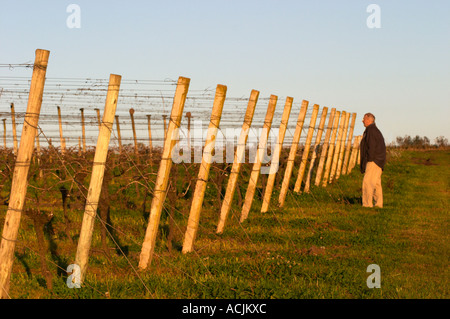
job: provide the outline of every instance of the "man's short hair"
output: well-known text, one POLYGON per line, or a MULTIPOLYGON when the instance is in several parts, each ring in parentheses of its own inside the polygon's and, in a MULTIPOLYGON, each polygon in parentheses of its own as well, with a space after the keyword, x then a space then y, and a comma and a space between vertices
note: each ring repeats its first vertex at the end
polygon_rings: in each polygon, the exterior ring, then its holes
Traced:
POLYGON ((372 122, 375 122, 375 116, 371 113, 367 113, 363 116, 366 117, 370 118, 374 121, 372 122))

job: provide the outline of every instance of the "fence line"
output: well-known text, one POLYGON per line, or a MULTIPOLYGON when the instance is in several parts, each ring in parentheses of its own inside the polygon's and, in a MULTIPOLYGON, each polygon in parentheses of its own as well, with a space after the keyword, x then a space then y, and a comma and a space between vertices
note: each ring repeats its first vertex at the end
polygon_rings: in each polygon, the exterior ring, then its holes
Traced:
MULTIPOLYGON (((356 114, 352 113, 352 121, 349 126, 350 112, 331 109, 326 133, 323 142, 322 137, 329 108, 323 107, 320 123, 315 127, 320 105, 314 104, 294 188, 290 192, 291 176, 294 168, 309 102, 302 101, 290 150, 283 173, 281 155, 285 135, 289 130, 288 125, 294 98, 287 97, 283 111, 275 148, 272 152, 270 167, 263 167, 263 159, 267 152, 269 135, 275 112, 278 96, 271 95, 268 103, 254 162, 251 169, 239 223, 245 234, 245 221, 249 216, 256 191, 262 198, 261 212, 271 212, 283 228, 274 208, 270 208, 270 200, 277 176, 283 176, 278 206, 282 208, 288 191, 298 206, 298 198, 306 168, 309 164, 303 191, 311 193, 312 173, 317 165, 315 186, 319 186, 321 178, 323 187, 351 171, 359 161, 359 144, 361 136, 353 136, 356 114), (258 187, 258 182, 263 168, 269 171, 265 185, 258 187), (320 147, 322 149, 318 165, 316 161, 320 147), (315 132, 316 138, 310 153, 311 143, 315 132)), ((1 298, 9 297, 9 278, 13 260, 14 246, 17 236, 17 228, 10 233, 9 228, 18 226, 19 221, 11 222, 14 210, 16 220, 20 217, 26 193, 30 155, 24 155, 26 151, 31 154, 36 143, 36 158, 40 170, 40 156, 42 152, 40 145, 37 119, 39 115, 45 77, 46 61, 38 61, 38 49, 33 75, 41 78, 41 87, 31 80, 29 95, 29 108, 25 114, 20 148, 16 149, 17 141, 15 136, 13 155, 17 156, 13 180, 20 180, 21 186, 13 183, 8 210, 2 237, 0 272, 1 298), (14 199, 15 194, 24 197, 19 200, 14 199), (39 109, 35 111, 31 109, 31 104, 39 109), (16 191, 13 187, 19 187, 21 191, 16 191), (17 201, 22 203, 13 208, 17 201), (28 146, 27 139, 33 142, 28 146)), ((107 93, 103 119, 100 121, 100 109, 94 107, 97 117, 88 125, 98 125, 98 136, 91 176, 77 251, 76 263, 81 266, 81 278, 85 279, 95 219, 105 172, 111 134, 116 132, 114 141, 119 145, 119 154, 130 156, 122 142, 117 106, 120 101, 119 88, 122 77, 111 75, 107 93), (112 128, 116 119, 116 131, 112 128)), ((146 269, 150 263, 154 252, 157 232, 166 197, 175 195, 169 192, 169 181, 173 165, 173 153, 178 137, 185 104, 188 99, 189 79, 180 77, 176 84, 170 118, 167 125, 166 114, 162 114, 164 141, 155 185, 139 184, 146 188, 146 192, 153 195, 150 213, 139 260, 139 269, 146 269)), ((215 96, 205 144, 197 178, 183 245, 183 253, 194 252, 194 242, 200 226, 200 215, 207 185, 210 181, 210 172, 217 135, 226 99, 226 86, 217 85, 215 96)), ((253 90, 248 100, 238 144, 236 148, 224 199, 218 186, 218 199, 222 201, 216 235, 222 234, 238 181, 242 160, 245 156, 248 133, 253 123, 258 126, 258 119, 253 119, 259 95, 259 91, 253 90)), ((138 140, 133 107, 129 111, 133 135, 135 160, 130 159, 130 166, 139 171, 141 146, 138 140)), ((61 159, 62 163, 67 152, 60 106, 57 106, 61 159)), ((80 154, 87 155, 86 134, 84 107, 81 107, 82 144, 80 138, 78 149, 80 154)), ((148 147, 151 162, 153 163, 153 143, 150 113, 145 115, 148 132, 148 147)), ((14 137, 16 128, 14 103, 10 103, 14 137)), ((3 145, 7 148, 6 119, 3 119, 3 145)), ((198 95, 193 103, 212 101, 209 97, 198 95)), ((229 168, 224 166, 218 175, 221 179, 220 185, 225 181, 224 177, 229 168)), ((189 111, 186 115, 188 122, 187 136, 191 136, 190 125, 192 116, 189 111)), ((105 89, 89 87, 88 92, 101 92, 105 89)), ((173 220, 174 202, 168 215, 173 220)), ((56 150, 48 137, 49 149, 56 150)), ((107 228, 107 223, 101 219, 102 227, 107 228)), ((189 159, 192 148, 189 143, 189 159)), ((140 176, 148 183, 140 171, 140 176)), ((110 233, 113 242, 119 247, 110 233)))

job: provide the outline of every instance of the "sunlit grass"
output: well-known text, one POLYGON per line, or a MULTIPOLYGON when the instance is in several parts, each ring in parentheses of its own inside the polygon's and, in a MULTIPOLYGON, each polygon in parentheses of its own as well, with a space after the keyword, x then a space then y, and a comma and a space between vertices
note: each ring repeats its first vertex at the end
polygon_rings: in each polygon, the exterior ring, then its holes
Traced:
MULTIPOLYGON (((111 186, 112 194, 120 188, 125 189, 117 201, 111 202, 110 213, 111 230, 125 252, 120 252, 113 241, 108 237, 108 257, 104 252, 101 242, 100 223, 96 223, 87 277, 82 289, 69 289, 65 281, 67 277, 62 268, 73 262, 83 211, 83 205, 68 210, 73 227, 69 230, 74 242, 68 239, 63 229, 64 219, 56 195, 47 194, 46 198, 54 201, 53 235, 46 233, 47 245, 53 244, 53 250, 46 254, 49 268, 53 274, 53 291, 48 291, 41 273, 35 233, 32 223, 26 217, 22 221, 11 283, 10 296, 16 298, 146 298, 448 298, 448 266, 449 246, 448 233, 450 153, 446 151, 404 151, 390 158, 382 177, 385 202, 384 209, 360 207, 362 176, 356 167, 350 175, 344 175, 325 188, 312 187, 310 194, 295 194, 289 191, 284 209, 276 208, 277 189, 272 196, 272 206, 268 213, 260 213, 261 194, 257 194, 248 219, 242 224, 238 223, 240 210, 236 195, 231 213, 223 234, 215 234, 219 214, 216 189, 212 187, 206 194, 194 253, 183 255, 181 249, 191 198, 179 198, 176 203, 167 202, 162 216, 155 255, 150 266, 143 271, 137 269, 141 244, 145 233, 151 197, 147 197, 145 208, 143 202, 144 189, 140 187, 137 195, 135 185, 125 188, 127 180, 117 179, 111 186), (381 289, 369 289, 366 284, 367 275, 366 269, 369 264, 378 264, 381 269, 381 289), (174 213, 172 251, 168 251, 169 214, 174 213)), ((1 206, 2 225, 6 207, 1 206)))

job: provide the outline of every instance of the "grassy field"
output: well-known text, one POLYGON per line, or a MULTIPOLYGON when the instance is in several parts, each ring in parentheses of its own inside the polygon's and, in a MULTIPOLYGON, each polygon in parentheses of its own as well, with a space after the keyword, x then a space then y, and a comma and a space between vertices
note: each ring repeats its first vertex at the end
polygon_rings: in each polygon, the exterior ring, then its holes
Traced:
MULTIPOLYGON (((98 221, 95 230, 87 278, 81 289, 69 289, 66 284, 67 274, 65 270, 74 260, 84 205, 71 202, 66 214, 71 226, 67 230, 60 196, 41 194, 40 202, 43 208, 45 201, 53 206, 53 218, 42 225, 45 244, 45 261, 50 277, 45 276, 40 258, 35 225, 29 217, 23 216, 17 247, 10 290, 10 298, 221 298, 279 299, 290 298, 341 298, 346 299, 449 298, 448 262, 449 258, 450 152, 446 150, 412 151, 389 150, 388 163, 382 176, 385 208, 361 208, 361 175, 358 167, 325 188, 314 187, 310 194, 288 194, 284 209, 274 208, 278 196, 277 187, 272 197, 272 208, 268 213, 261 214, 261 188, 256 195, 248 220, 241 224, 238 222, 240 209, 236 195, 230 218, 223 234, 217 235, 215 231, 218 219, 218 190, 211 183, 205 200, 194 252, 186 255, 180 253, 191 200, 188 195, 169 198, 162 218, 156 253, 149 268, 144 271, 137 270, 140 250, 146 227, 151 200, 151 196, 144 196, 135 184, 125 188, 122 180, 113 179, 109 185, 109 194, 122 194, 115 205, 111 199, 108 230, 113 235, 105 239, 98 221), (371 264, 379 265, 381 272, 381 288, 368 289, 366 282, 368 276, 367 267, 371 264), (49 277, 51 281, 51 290, 47 288, 49 277)), ((0 212, 0 221, 2 226, 7 206, 3 205, 0 212)), ((240 186, 244 195, 247 183, 244 178, 240 186)), ((5 184, 0 195, 6 197, 8 188, 5 184)), ((211 179, 215 178, 216 170, 211 170, 211 179)), ((178 188, 187 189, 181 180, 178 188)), ((39 192, 39 187, 35 186, 32 191, 39 192)))

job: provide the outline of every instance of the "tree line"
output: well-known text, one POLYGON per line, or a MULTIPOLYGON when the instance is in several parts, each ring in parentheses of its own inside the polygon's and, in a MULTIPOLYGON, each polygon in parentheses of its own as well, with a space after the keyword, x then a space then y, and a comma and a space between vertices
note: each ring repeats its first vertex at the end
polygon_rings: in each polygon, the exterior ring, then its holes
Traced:
POLYGON ((395 146, 403 148, 417 148, 421 149, 432 148, 444 148, 449 147, 448 139, 443 136, 435 137, 433 145, 429 138, 425 136, 422 137, 418 135, 414 137, 409 136, 408 134, 403 137, 396 137, 396 141, 395 146))

